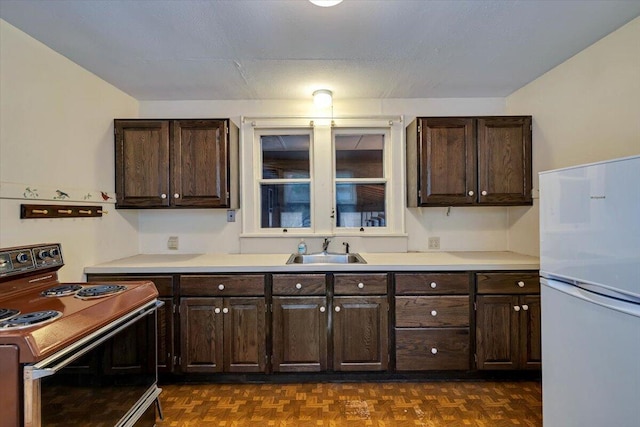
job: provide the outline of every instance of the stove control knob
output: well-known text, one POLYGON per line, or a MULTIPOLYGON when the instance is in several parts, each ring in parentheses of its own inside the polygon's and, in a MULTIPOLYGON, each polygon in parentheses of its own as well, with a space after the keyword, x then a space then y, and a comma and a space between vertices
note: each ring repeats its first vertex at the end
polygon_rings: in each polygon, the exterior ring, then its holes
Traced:
POLYGON ((22 252, 21 252, 17 254, 16 259, 17 262, 23 264, 28 262, 29 258, 29 257, 26 253, 22 252))
POLYGON ((42 259, 40 260, 45 260, 48 256, 48 251, 44 250, 40 250, 39 252, 38 250, 38 258, 42 259))
POLYGON ((59 256, 59 249, 54 247, 49 250, 49 256, 53 258, 57 256, 59 256))

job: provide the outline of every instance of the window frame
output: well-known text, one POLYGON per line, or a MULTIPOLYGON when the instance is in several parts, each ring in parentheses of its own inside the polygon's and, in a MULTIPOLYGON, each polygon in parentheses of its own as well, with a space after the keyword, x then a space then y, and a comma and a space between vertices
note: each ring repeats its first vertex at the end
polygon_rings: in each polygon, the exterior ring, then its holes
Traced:
MULTIPOLYGON (((243 208, 241 237, 305 237, 356 236, 405 237, 405 209, 406 205, 405 180, 405 162, 404 149, 405 145, 404 124, 402 116, 321 119, 304 117, 284 117, 242 118, 240 161, 244 167, 241 171, 241 204, 243 208), (310 134, 309 158, 310 214, 311 222, 310 227, 285 229, 281 228, 261 228, 261 201, 260 186, 263 181, 260 136, 265 135, 280 135, 310 134), (336 184, 344 180, 336 177, 336 163, 335 136, 345 134, 384 134, 383 157, 383 178, 347 178, 348 183, 385 183, 385 226, 371 227, 338 227, 336 215, 336 184)), ((270 184, 280 180, 269 179, 270 184)))

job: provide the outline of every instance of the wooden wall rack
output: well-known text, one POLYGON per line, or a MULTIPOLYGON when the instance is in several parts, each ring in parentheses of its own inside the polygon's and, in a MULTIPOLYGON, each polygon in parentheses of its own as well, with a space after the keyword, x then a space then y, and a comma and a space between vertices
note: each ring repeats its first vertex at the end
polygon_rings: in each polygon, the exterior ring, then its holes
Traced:
POLYGON ((107 214, 109 212, 103 210, 101 206, 75 205, 62 205, 40 204, 21 204, 20 218, 23 219, 48 218, 67 218, 90 217, 102 217, 103 214, 107 214))

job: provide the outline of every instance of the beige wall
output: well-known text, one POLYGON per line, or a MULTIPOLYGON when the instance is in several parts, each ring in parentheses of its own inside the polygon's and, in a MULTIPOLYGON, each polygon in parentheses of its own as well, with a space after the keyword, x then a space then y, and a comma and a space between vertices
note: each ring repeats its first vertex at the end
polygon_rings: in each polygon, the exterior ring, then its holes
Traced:
MULTIPOLYGON (((14 199, 9 187, 27 186, 37 189, 44 195, 46 188, 58 188, 69 193, 84 191, 114 192, 113 117, 135 117, 139 113, 137 101, 4 21, 0 21, 0 247, 50 242, 61 242, 66 265, 60 272, 61 278, 68 281, 81 280, 84 266, 138 252, 137 215, 135 211, 115 211, 112 205, 103 205, 111 212, 103 218, 19 220, 19 208, 24 199, 14 199)), ((45 200, 30 200, 29 203, 58 203, 45 200)))
MULTIPOLYGON (((506 100, 507 114, 532 114, 534 119, 533 136, 533 158, 534 188, 538 188, 538 172, 546 170, 627 156, 640 153, 640 17, 632 21, 509 96, 506 100)), ((509 214, 509 249, 535 255, 539 253, 538 239, 538 200, 533 209, 511 208, 509 214)))

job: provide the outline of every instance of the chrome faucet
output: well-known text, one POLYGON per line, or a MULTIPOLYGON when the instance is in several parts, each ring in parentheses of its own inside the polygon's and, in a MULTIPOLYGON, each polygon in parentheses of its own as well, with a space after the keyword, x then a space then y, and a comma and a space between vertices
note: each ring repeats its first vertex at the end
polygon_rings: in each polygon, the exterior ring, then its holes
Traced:
POLYGON ((325 238, 322 245, 322 252, 327 252, 329 244, 330 244, 331 240, 327 238, 325 238))

